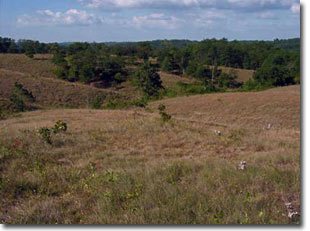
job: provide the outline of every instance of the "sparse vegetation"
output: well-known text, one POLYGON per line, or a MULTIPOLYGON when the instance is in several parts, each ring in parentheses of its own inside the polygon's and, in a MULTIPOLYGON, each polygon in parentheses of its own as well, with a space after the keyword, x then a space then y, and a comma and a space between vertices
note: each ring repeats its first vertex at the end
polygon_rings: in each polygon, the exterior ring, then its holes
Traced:
POLYGON ((94 99, 91 105, 93 109, 101 109, 103 102, 102 97, 99 95, 97 95, 94 99))
POLYGON ((0 160, 4 164, 0 166, 1 222, 8 224, 298 224, 300 220, 287 216, 288 204, 292 214, 300 212, 300 116, 295 113, 300 111, 300 95, 299 86, 288 86, 299 82, 299 40, 264 42, 243 42, 211 39, 199 42, 183 41, 154 41, 150 42, 110 44, 96 43, 46 44, 28 40, 16 41, 0 37, 0 52, 13 54, 1 54, 1 92, 0 104, 1 121, 0 160), (29 111, 31 107, 45 110, 29 111), (273 86, 285 86, 281 88, 268 89, 273 86))
POLYGON ((298 110, 299 94, 296 87, 275 89, 257 93, 247 93, 247 106, 241 99, 242 93, 235 93, 226 98, 224 94, 185 97, 188 101, 179 98, 179 103, 173 102, 169 99, 162 102, 152 102, 150 106, 158 108, 158 104, 167 105, 166 112, 174 114, 174 126, 158 126, 157 117, 150 114, 139 113, 134 116, 131 110, 116 111, 68 110, 63 114, 63 110, 37 111, 26 114, 21 118, 7 119, 6 126, 0 125, 1 131, 6 128, 6 136, 1 139, 1 160, 5 159, 7 165, 2 165, 2 188, 3 194, 1 206, 2 221, 6 223, 60 223, 146 224, 293 224, 299 221, 292 221, 281 214, 286 214, 285 202, 290 201, 298 210, 300 203, 300 185, 298 117, 291 116, 298 110), (52 137, 53 143, 47 150, 44 143, 36 141, 30 127, 52 125, 62 114, 65 120, 70 122, 70 131, 56 139, 52 137), (224 104, 227 99, 234 103, 219 115, 218 111, 223 108, 213 106, 214 112, 199 120, 200 116, 192 112, 206 113, 210 110, 200 105, 205 101, 217 105, 224 104), (217 114, 218 122, 229 124, 222 136, 213 136, 213 125, 207 123, 217 114), (272 120, 275 128, 265 132, 258 121, 272 120), (238 120, 231 116, 241 117, 236 111, 249 106, 247 113, 251 117, 238 120), (242 159, 248 162, 247 171, 238 171, 237 166, 242 159), (286 117, 279 117, 281 107, 286 109, 286 117), (266 103, 265 98, 270 98, 270 107, 263 108, 266 103), (263 145, 265 149, 255 148, 258 144, 263 145), (194 97, 204 97, 206 100, 199 100, 194 97), (195 115, 194 119, 186 115, 195 115), (222 103, 215 99, 222 98, 222 103), (282 99, 275 103, 275 98, 282 99), (185 121, 181 118, 191 118, 185 121), (264 110, 251 110, 261 108, 264 110))
POLYGON ((9 99, 10 99, 10 100, 13 104, 14 111, 17 112, 23 112, 25 109, 25 103, 21 97, 15 94, 12 94, 9 99))
POLYGON ((171 121, 171 115, 167 114, 166 110, 166 106, 162 104, 161 103, 158 107, 159 113, 161 117, 163 123, 165 123, 169 121, 170 119, 171 121))
POLYGON ((38 130, 38 132, 39 134, 44 141, 49 144, 52 144, 52 135, 55 134, 60 133, 58 132, 63 132, 67 131, 67 124, 64 122, 60 120, 58 121, 57 121, 53 128, 43 127, 38 130))
POLYGON ((138 85, 143 91, 146 95, 148 97, 155 97, 159 95, 159 90, 163 88, 162 86, 162 82, 159 75, 158 74, 155 70, 155 69, 151 67, 149 63, 144 63, 134 74, 134 78, 135 78, 138 85))
POLYGON ((46 127, 43 127, 39 129, 38 132, 41 137, 46 143, 50 144, 52 143, 51 139, 52 131, 51 129, 46 127))

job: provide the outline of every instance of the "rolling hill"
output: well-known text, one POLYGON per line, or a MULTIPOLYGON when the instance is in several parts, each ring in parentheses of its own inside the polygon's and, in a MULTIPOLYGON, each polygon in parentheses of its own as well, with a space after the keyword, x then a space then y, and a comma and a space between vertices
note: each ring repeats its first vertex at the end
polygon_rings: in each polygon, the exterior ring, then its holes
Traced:
POLYGON ((18 117, 1 121, 0 129, 5 135, 1 140, 1 159, 7 163, 1 168, 4 174, 2 191, 6 195, 1 203, 2 223, 96 223, 199 224, 249 224, 287 224, 296 222, 287 218, 285 203, 290 202, 298 211, 300 203, 300 132, 299 123, 300 97, 299 86, 293 86, 252 93, 236 93, 201 95, 166 99, 151 103, 148 109, 114 110, 60 109, 34 111, 23 113, 18 117), (39 128, 53 126, 58 119, 66 122, 68 127, 66 132, 52 135, 51 144, 44 142, 37 132, 39 128), (166 112, 172 116, 172 120, 164 123, 156 108, 163 103, 167 108, 166 112), (240 161, 246 161, 248 167, 243 172, 237 168, 240 161), (221 132, 215 134, 214 129, 221 132))

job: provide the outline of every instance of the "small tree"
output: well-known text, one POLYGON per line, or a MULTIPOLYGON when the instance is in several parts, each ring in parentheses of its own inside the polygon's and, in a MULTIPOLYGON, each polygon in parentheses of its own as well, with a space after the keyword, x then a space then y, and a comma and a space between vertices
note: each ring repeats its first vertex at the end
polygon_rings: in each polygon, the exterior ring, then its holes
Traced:
POLYGON ((171 115, 167 114, 166 110, 166 106, 162 104, 161 103, 158 107, 159 112, 161 116, 162 122, 165 123, 169 121, 170 119, 171 121, 171 115))
POLYGON ((14 110, 17 112, 23 112, 25 109, 25 104, 22 98, 15 94, 13 94, 10 96, 10 100, 13 104, 14 110))
POLYGON ((235 71, 231 71, 228 73, 221 73, 219 77, 218 78, 218 86, 221 88, 233 88, 240 87, 241 84, 238 82, 237 81, 237 73, 235 71))
POLYGON ((148 62, 146 62, 136 71, 134 75, 136 78, 140 87, 141 87, 144 93, 149 97, 158 96, 159 90, 163 88, 161 79, 160 78, 160 77, 154 68, 151 67, 148 62))
POLYGON ((100 95, 96 95, 92 103, 91 102, 91 107, 94 109, 101 109, 102 105, 102 101, 103 101, 101 96, 100 95))
POLYGON ((25 55, 30 58, 34 58, 34 54, 35 54, 34 50, 31 46, 29 47, 25 50, 25 55))

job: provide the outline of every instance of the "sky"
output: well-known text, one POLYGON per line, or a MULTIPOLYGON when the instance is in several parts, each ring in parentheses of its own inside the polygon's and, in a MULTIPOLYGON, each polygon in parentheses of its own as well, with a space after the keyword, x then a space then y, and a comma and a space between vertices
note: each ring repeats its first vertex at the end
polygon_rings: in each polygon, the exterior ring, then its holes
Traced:
POLYGON ((0 36, 18 39, 31 39, 43 42, 64 42, 85 41, 89 42, 128 41, 140 41, 162 39, 180 39, 201 40, 211 38, 226 38, 230 40, 272 40, 277 38, 282 39, 300 37, 300 5, 299 0, 0 0, 0 36))

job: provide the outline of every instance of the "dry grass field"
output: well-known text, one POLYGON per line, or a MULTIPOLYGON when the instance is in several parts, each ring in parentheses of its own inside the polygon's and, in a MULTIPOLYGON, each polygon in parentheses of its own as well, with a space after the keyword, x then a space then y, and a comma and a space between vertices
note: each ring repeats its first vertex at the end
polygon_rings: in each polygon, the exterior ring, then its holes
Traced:
POLYGON ((8 99, 14 90, 14 82, 22 83, 25 88, 33 93, 36 98, 36 102, 35 105, 40 108, 43 107, 50 107, 85 108, 89 107, 96 96, 100 96, 103 100, 108 97, 119 97, 119 94, 112 90, 95 88, 84 84, 78 83, 72 83, 54 78, 47 78, 35 76, 16 71, 13 71, 5 69, 0 69, 0 92, 1 98, 8 99))
POLYGON ((252 78, 253 78, 254 72, 253 70, 249 70, 243 69, 233 68, 221 66, 217 67, 223 71, 223 72, 228 74, 232 71, 236 72, 237 76, 237 81, 243 83, 252 78))
POLYGON ((298 212, 300 205, 300 97, 299 86, 293 86, 252 93, 233 93, 190 96, 164 100, 151 103, 147 109, 113 110, 60 109, 26 112, 17 117, 1 121, 1 152, 1 221, 8 224, 39 223, 68 224, 72 223, 93 224, 253 224, 294 224, 299 222, 288 219, 285 203, 291 202, 298 212), (65 121, 68 126, 68 131, 52 135, 51 144, 45 143, 36 131, 43 126, 52 127, 58 119, 65 121), (163 103, 172 117, 170 121, 164 122, 158 113, 157 106, 163 103), (247 168, 243 171, 236 169, 240 161, 247 161, 247 168), (215 134, 213 130, 220 130, 220 135, 215 134))
POLYGON ((184 76, 180 76, 173 74, 168 73, 161 71, 159 72, 158 72, 162 81, 162 83, 163 87, 168 88, 173 87, 176 83, 180 82, 188 84, 197 83, 198 81, 192 78, 189 78, 184 76))
POLYGON ((37 77, 43 77, 56 78, 56 77, 53 72, 56 66, 51 62, 51 55, 45 54, 36 54, 34 58, 35 59, 32 59, 23 54, 0 54, 0 68, 3 69, 20 72, 26 74, 37 77))

